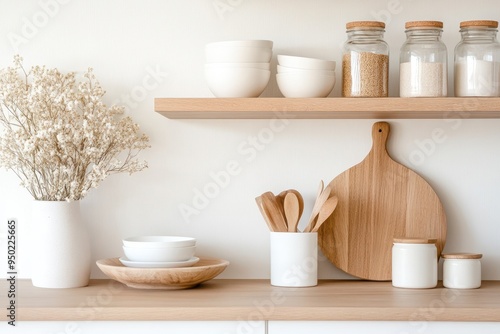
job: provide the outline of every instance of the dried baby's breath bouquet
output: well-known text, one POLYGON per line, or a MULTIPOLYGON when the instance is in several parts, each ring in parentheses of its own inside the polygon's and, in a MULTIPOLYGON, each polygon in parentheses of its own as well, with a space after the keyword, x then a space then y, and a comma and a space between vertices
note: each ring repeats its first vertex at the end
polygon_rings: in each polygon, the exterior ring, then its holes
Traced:
POLYGON ((13 66, 0 70, 0 166, 13 171, 20 179, 22 184, 36 200, 55 201, 69 201, 82 199, 91 188, 96 188, 108 175, 125 172, 132 174, 147 167, 147 163, 138 161, 137 154, 149 146, 149 137, 139 133, 139 128, 130 117, 123 117, 123 107, 116 106, 108 107, 102 101, 104 91, 90 69, 86 72, 81 82, 76 82, 75 73, 64 74, 55 69, 48 69, 43 66, 34 66, 28 73, 22 65, 22 58, 16 55, 13 66))

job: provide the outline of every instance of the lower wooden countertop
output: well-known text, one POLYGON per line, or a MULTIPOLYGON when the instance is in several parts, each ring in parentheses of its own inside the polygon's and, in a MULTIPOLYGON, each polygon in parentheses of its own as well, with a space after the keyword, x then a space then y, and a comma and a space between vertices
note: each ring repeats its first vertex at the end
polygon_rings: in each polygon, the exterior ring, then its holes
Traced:
MULTIPOLYGON (((294 320, 352 320, 415 321, 500 321, 500 281, 483 281, 481 289, 467 290, 444 289, 441 285, 434 289, 411 290, 394 288, 390 282, 353 281, 341 280, 320 280, 318 286, 307 288, 284 288, 271 286, 268 280, 238 279, 214 279, 189 290, 141 290, 130 288, 111 280, 91 280, 89 287, 70 289, 45 289, 33 287, 30 280, 17 280, 16 299, 17 320, 22 321, 34 320, 59 321, 126 320, 208 320, 231 321, 294 320)), ((8 289, 4 279, 0 285, 2 292, 8 289)))

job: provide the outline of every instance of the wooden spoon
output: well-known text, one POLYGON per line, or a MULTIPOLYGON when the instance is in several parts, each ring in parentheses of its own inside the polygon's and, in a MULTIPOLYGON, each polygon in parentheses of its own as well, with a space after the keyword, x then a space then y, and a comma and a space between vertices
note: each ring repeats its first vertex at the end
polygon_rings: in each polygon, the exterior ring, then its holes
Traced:
POLYGON ((297 227, 300 217, 300 211, 299 200, 296 195, 292 192, 287 192, 284 202, 284 209, 288 227, 288 232, 297 232, 297 227))
POLYGON ((304 201, 302 195, 297 190, 293 189, 289 189, 284 191, 283 191, 278 195, 276 197, 279 203, 284 207, 284 200, 285 198, 288 193, 293 193, 297 196, 299 203, 299 221, 304 209, 304 201))
POLYGON ((294 189, 291 189, 287 191, 295 194, 299 202, 299 221, 304 209, 304 201, 302 196, 298 191, 294 189))
POLYGON ((321 208, 315 225, 311 232, 317 232, 321 226, 330 216, 334 211, 337 206, 338 202, 338 196, 334 196, 327 199, 321 208))
POLYGON ((328 199, 331 192, 331 188, 328 186, 324 188, 324 189, 321 193, 317 198, 313 207, 309 222, 304 232, 311 232, 315 224, 315 219, 317 215, 318 215, 321 208, 326 201, 328 199))

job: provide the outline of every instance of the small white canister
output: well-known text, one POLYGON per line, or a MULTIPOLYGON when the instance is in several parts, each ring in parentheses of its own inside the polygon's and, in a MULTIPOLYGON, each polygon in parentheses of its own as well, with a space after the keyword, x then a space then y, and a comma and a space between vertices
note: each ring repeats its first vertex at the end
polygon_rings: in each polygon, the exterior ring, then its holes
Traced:
POLYGON ((438 276, 438 267, 436 243, 437 239, 415 238, 395 238, 392 250, 392 286, 402 288, 436 288, 438 276))
POLYGON ((443 283, 444 287, 455 289, 473 289, 481 287, 481 264, 480 259, 482 258, 482 254, 465 253, 454 253, 452 254, 443 254, 442 256, 444 260, 443 265, 443 283))

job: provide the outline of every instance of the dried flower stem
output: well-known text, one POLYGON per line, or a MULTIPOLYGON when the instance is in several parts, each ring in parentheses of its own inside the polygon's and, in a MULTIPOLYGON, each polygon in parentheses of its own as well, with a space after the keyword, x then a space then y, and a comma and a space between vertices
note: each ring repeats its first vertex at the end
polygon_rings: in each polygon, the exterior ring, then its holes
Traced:
POLYGON ((35 199, 53 201, 82 199, 91 188, 96 188, 108 175, 126 172, 131 174, 147 167, 147 162, 138 162, 137 153, 150 146, 148 136, 139 133, 139 128, 130 117, 124 117, 123 107, 117 106, 107 107, 102 101, 104 92, 90 68, 84 75, 84 79, 81 83, 76 82, 74 73, 63 74, 56 69, 35 66, 27 73, 22 65, 22 59, 16 55, 13 66, 0 70, 0 161, 0 166, 13 171, 23 185, 35 199))

